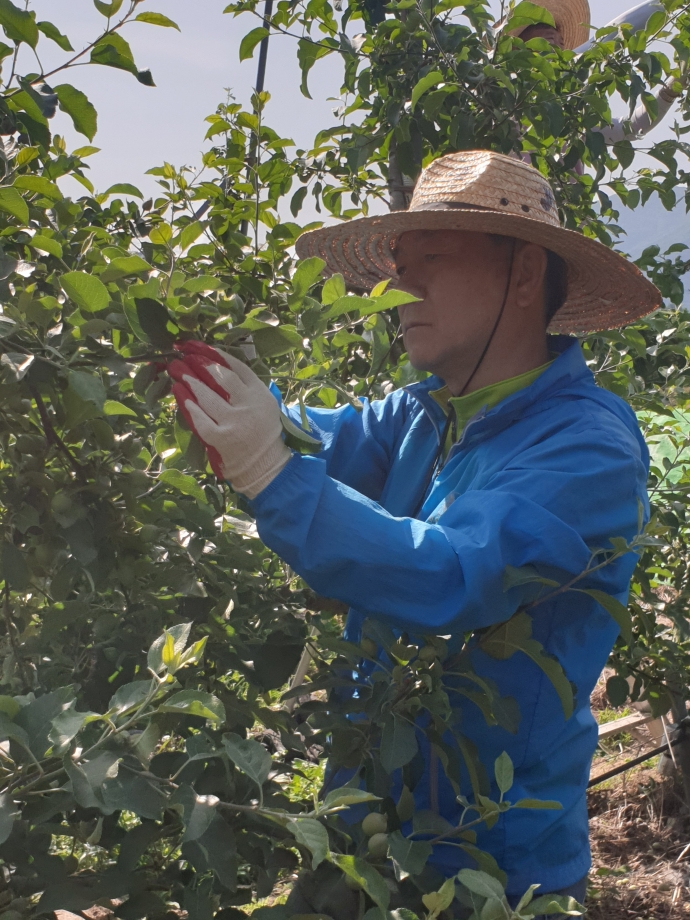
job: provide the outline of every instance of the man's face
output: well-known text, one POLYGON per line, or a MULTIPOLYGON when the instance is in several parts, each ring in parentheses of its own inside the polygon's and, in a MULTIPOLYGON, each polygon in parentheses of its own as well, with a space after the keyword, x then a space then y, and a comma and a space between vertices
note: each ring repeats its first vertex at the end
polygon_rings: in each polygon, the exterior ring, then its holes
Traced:
POLYGON ((460 368, 470 367, 484 347, 503 303, 511 258, 511 244, 506 241, 498 241, 485 234, 462 231, 433 230, 407 232, 398 239, 396 251, 397 286, 419 297, 420 301, 398 307, 405 345, 410 362, 416 369, 425 370, 447 379, 460 368))
POLYGON ((564 49, 564 39, 560 32, 556 28, 542 24, 540 25, 533 25, 528 27, 520 34, 520 38, 524 41, 540 37, 545 39, 552 45, 561 49, 564 49))

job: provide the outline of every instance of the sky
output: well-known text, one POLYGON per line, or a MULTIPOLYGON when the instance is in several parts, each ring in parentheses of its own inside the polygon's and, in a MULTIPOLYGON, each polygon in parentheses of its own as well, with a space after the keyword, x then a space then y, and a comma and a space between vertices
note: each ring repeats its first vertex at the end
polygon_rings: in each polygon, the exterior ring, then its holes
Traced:
MULTIPOLYGON (((104 66, 80 66, 54 78, 55 82, 70 82, 85 92, 99 111, 99 130, 94 142, 102 151, 90 159, 90 177, 99 192, 115 183, 130 182, 147 195, 156 192, 155 178, 145 175, 146 171, 167 161, 177 165, 198 166, 202 151, 211 145, 203 140, 207 126, 203 120, 232 92, 238 101, 248 105, 256 77, 256 59, 239 63, 239 46, 242 36, 260 22, 248 13, 238 18, 222 14, 228 0, 146 0, 139 9, 163 13, 179 24, 181 32, 140 23, 130 25, 123 33, 132 46, 139 69, 151 69, 157 87, 141 86, 132 75, 104 66)), ((272 94, 265 120, 283 136, 293 139, 298 146, 308 147, 317 131, 332 123, 341 77, 340 59, 336 57, 317 62, 310 76, 311 101, 300 94, 294 39, 273 34, 270 43, 265 88, 272 94)), ((38 20, 49 19, 68 35, 74 48, 80 51, 103 28, 104 20, 91 0, 31 0, 30 7, 36 11, 38 20)), ((593 24, 602 25, 634 5, 634 0, 591 0, 593 24)), ((675 232, 661 208, 645 209, 645 239, 654 228, 667 235, 675 232)), ((74 132, 65 116, 58 114, 52 129, 65 136, 71 150, 88 142, 74 132)), ((66 54, 43 38, 40 45, 43 65, 47 70, 63 62, 66 54)), ((655 139, 669 129, 658 128, 655 139)), ((36 66, 27 60, 26 71, 36 66)))

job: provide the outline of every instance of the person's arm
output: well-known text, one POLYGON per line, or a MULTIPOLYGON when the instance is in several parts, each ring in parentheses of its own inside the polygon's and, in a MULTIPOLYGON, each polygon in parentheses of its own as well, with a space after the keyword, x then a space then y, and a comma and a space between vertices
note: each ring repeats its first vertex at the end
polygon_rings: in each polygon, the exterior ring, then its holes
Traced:
POLYGON ((587 50, 597 43, 607 41, 616 35, 619 25, 626 23, 632 27, 634 33, 645 27, 650 17, 653 13, 664 9, 662 3, 657 0, 648 0, 617 16, 606 25, 611 27, 612 31, 598 39, 595 38, 591 39, 575 50, 578 54, 587 50))
MULTIPOLYGON (((370 498, 379 498, 387 477, 396 447, 412 412, 418 411, 410 397, 401 389, 382 400, 361 400, 362 407, 359 411, 349 404, 333 410, 307 407, 306 412, 311 434, 322 441, 323 446, 318 456, 325 461, 327 474, 340 482, 350 486, 370 498)), ((299 406, 282 406, 297 425, 302 425, 299 406)), ((278 391, 272 387, 275 395, 278 391)))
POLYGON ((381 619, 398 628, 420 633, 444 634, 454 630, 469 631, 510 619, 527 596, 528 588, 518 587, 504 593, 502 579, 506 566, 533 565, 564 581, 584 570, 590 558, 590 546, 605 546, 613 536, 633 537, 637 528, 638 500, 643 498, 647 470, 629 433, 617 444, 613 431, 602 432, 583 425, 577 431, 567 430, 526 452, 479 490, 460 494, 434 525, 410 518, 394 518, 379 505, 329 477, 323 460, 296 456, 252 504, 260 535, 315 591, 344 602, 367 615, 381 619))
MULTIPOLYGON (((200 342, 190 341, 179 347, 180 359, 171 363, 167 370, 175 382, 173 388, 180 409, 192 429, 205 445, 216 476, 228 479, 236 489, 251 498, 265 487, 289 459, 290 452, 282 440, 281 416, 282 395, 273 382, 267 387, 246 364, 231 355, 200 342), (206 418, 199 417, 199 395, 207 408, 206 418)), ((379 498, 386 481, 392 458, 413 414, 419 414, 418 405, 402 390, 398 390, 381 401, 361 400, 361 410, 348 405, 335 410, 308 408, 306 412, 311 433, 323 443, 319 456, 326 464, 328 474, 371 498, 379 498)), ((299 405, 284 410, 296 424, 301 425, 299 405)))
POLYGON ((597 129, 603 136, 607 145, 611 146, 624 140, 632 141, 646 135, 663 120, 681 94, 673 89, 678 80, 672 79, 655 92, 657 103, 657 115, 653 120, 642 103, 638 105, 631 117, 613 119, 611 125, 597 129))

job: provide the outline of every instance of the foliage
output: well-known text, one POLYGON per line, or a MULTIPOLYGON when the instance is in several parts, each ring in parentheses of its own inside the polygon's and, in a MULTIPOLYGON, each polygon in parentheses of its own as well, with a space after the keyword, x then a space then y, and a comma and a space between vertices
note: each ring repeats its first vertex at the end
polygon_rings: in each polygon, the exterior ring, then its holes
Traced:
MULTIPOLYGON (((404 1, 391 18, 351 4, 337 23, 329 3, 277 4, 271 30, 304 29, 297 46, 306 79, 317 57, 339 52, 346 68, 343 124, 321 133, 311 151, 297 151, 264 123, 268 94, 254 95, 250 112, 231 99, 208 119, 210 148, 198 173, 167 164, 156 169, 161 197, 135 205, 136 190, 122 185, 97 195, 83 172, 91 147, 71 152, 48 125, 56 105, 90 141, 97 117, 87 98, 69 84, 43 88, 50 75, 18 74, 22 57, 7 45, 2 101, 0 393, 3 615, 0 768, 0 854, 5 872, 0 906, 26 917, 118 899, 121 920, 162 916, 175 904, 193 920, 237 918, 237 909, 270 896, 276 883, 302 866, 337 866, 371 909, 436 917, 458 897, 477 918, 573 912, 574 903, 547 904, 529 892, 515 910, 505 902, 502 869, 474 847, 474 828, 513 808, 555 807, 554 803, 511 801, 512 763, 502 755, 488 777, 470 748, 460 745, 473 788, 457 827, 430 823, 410 805, 418 752, 425 735, 452 778, 458 771, 442 739, 463 697, 480 706, 488 723, 511 730, 515 704, 476 682, 463 655, 449 662, 442 639, 425 637, 425 646, 369 623, 361 647, 341 641, 338 606, 314 596, 258 539, 251 519, 228 487, 215 481, 200 445, 174 411, 164 370, 176 338, 195 337, 234 351, 279 385, 287 402, 333 406, 383 394, 417 378, 402 351, 394 309, 401 295, 382 286, 369 297, 349 296, 339 275, 324 281, 319 259, 295 265, 291 248, 303 228, 295 220, 308 194, 335 216, 358 214, 396 190, 395 168, 413 178, 427 158, 463 145, 528 150, 555 181, 566 220, 605 240, 616 233, 612 191, 629 207, 650 193, 665 200, 688 180, 675 161, 686 154, 681 137, 656 149, 660 169, 631 171, 633 148, 604 151, 592 129, 608 116, 608 91, 634 100, 683 63, 690 45, 684 6, 665 3, 674 20, 674 61, 646 46, 664 25, 659 19, 642 37, 623 33, 580 58, 493 35, 485 3, 421 7, 404 1), (478 865, 440 887, 422 881, 430 840, 458 842, 478 865), (363 782, 315 796, 319 765, 327 757, 363 782), (307 645, 313 657, 307 688, 285 689, 307 645), (66 175, 82 183, 87 193, 76 201, 65 196, 57 182, 66 175), (349 38, 346 24, 364 15, 366 33, 349 38), (350 692, 357 669, 364 681, 356 701, 350 692), (572 175, 577 158, 592 170, 572 175)), ((685 373, 690 345, 682 316, 670 307, 627 332, 594 337, 586 344, 600 380, 643 411, 655 449, 656 516, 650 534, 634 542, 645 554, 635 587, 632 627, 623 610, 601 598, 624 629, 615 657, 621 674, 636 668, 642 694, 687 693, 686 545, 685 373), (663 601, 668 620, 650 615, 663 601)), ((153 79, 137 67, 120 30, 131 21, 171 27, 171 21, 134 3, 95 2, 107 26, 85 52, 65 59, 127 69, 146 87, 153 79)), ((567 715, 573 699, 566 676, 532 638, 528 613, 524 612, 480 640, 497 659, 528 653, 551 676, 567 715)), ((68 37, 3 0, 0 25, 16 47, 50 39, 71 55, 68 37)), ((647 250, 643 265, 674 303, 680 302, 683 258, 647 250)), ((296 425, 290 443, 307 452, 315 446, 296 425)), ((630 548, 617 546, 593 555, 593 567, 630 548)), ((506 585, 541 577, 525 571, 506 573, 506 585)), ((241 50, 248 57, 264 35, 253 33, 241 50)), ((541 579, 543 591, 565 589, 541 579)))

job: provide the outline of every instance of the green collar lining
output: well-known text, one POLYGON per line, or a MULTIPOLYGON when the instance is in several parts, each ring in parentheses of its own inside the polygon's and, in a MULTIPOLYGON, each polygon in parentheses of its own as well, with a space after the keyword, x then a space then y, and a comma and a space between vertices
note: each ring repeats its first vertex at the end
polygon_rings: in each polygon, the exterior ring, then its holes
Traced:
POLYGON ((490 385, 461 397, 452 397, 447 386, 430 392, 429 394, 439 406, 447 416, 450 407, 455 411, 455 430, 451 435, 453 441, 460 437, 469 420, 482 409, 491 410, 502 401, 520 390, 529 386, 554 362, 552 360, 541 366, 514 377, 506 379, 490 385))

